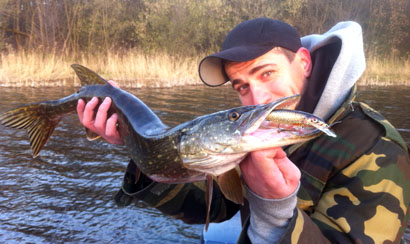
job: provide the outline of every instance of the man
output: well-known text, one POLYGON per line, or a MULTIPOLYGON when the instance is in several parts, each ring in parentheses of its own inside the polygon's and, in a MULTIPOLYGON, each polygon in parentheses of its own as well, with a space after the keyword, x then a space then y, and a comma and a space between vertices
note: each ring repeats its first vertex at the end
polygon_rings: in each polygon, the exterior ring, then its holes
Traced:
MULTIPOLYGON (((354 102, 355 83, 365 69, 361 30, 360 26, 353 22, 341 22, 323 35, 311 35, 301 39, 294 28, 283 22, 266 18, 258 18, 241 23, 228 34, 220 52, 204 58, 199 65, 199 73, 202 81, 209 86, 220 86, 229 80, 244 105, 261 104, 294 94, 303 94, 296 108, 319 116, 331 123, 338 138, 333 138, 323 135, 306 143, 290 146, 285 149, 279 148, 252 152, 240 165, 242 176, 246 185, 250 211, 250 216, 244 227, 239 242, 266 243, 353 243, 399 243, 408 219, 407 215, 410 199, 409 152, 407 146, 394 128, 378 113, 363 103, 354 102)), ((142 174, 140 178, 135 164, 131 161, 127 169, 122 188, 115 198, 119 205, 129 204, 133 198, 141 200, 167 214, 180 218, 189 223, 204 223, 204 208, 204 195, 200 184, 169 185, 153 182, 142 174)), ((92 100, 86 105, 80 100, 77 110, 83 125, 97 133, 111 143, 122 143, 115 126, 117 119, 116 114, 107 119, 107 112, 111 101, 107 99, 101 104, 94 120, 94 110, 98 101, 92 100)), ((230 218, 240 207, 225 199, 216 187, 211 210, 211 219, 217 222, 230 218)))

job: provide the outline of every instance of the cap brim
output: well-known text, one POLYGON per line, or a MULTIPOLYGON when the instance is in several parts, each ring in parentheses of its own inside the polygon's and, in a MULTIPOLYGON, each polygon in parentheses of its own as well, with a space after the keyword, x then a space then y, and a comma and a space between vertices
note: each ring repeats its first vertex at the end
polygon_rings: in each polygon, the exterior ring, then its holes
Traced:
POLYGON ((222 60, 221 58, 212 56, 207 56, 209 57, 206 57, 200 62, 199 67, 199 76, 203 83, 209 86, 219 86, 227 82, 229 79, 224 71, 222 60))
POLYGON ((218 86, 222 85, 228 81, 229 79, 224 70, 223 63, 222 61, 225 60, 235 62, 242 62, 251 60, 256 58, 266 53, 271 50, 274 46, 271 45, 267 46, 244 46, 236 47, 228 49, 222 51, 206 57, 202 59, 199 65, 199 76, 203 83, 209 86, 218 86))

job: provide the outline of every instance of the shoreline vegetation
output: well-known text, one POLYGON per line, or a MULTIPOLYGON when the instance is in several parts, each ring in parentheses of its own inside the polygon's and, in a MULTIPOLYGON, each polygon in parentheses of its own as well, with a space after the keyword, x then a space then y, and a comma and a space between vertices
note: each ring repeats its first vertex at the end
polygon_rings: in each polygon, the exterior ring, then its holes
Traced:
POLYGON ((358 85, 410 85, 410 16, 410 0, 331 0, 327 1, 319 0, 288 1, 278 0, 178 0, 174 1, 164 0, 149 1, 145 0, 89 0, 85 1, 71 0, 58 1, 52 0, 0 0, 0 87, 56 87, 63 86, 67 87, 80 86, 79 82, 70 66, 74 63, 82 64, 100 74, 103 78, 115 80, 123 87, 163 87, 193 85, 201 85, 197 70, 200 59, 208 54, 219 50, 227 33, 235 26, 243 21, 259 17, 267 17, 282 20, 295 27, 301 36, 324 33, 341 21, 355 21, 362 26, 364 49, 367 59, 367 68, 358 85))
POLYGON ((78 58, 67 57, 62 55, 28 52, 0 54, 0 87, 77 87, 81 86, 79 80, 70 65, 75 63, 80 64, 94 71, 106 80, 115 80, 121 87, 128 88, 151 87, 167 87, 199 84, 199 79, 197 73, 197 65, 200 61, 199 58, 185 58, 175 57, 162 53, 146 55, 134 50, 130 50, 125 54, 118 54, 111 52, 102 53, 93 55, 76 55, 78 58))
MULTIPOLYGON (((93 70, 106 79, 115 80, 121 87, 128 88, 151 87, 168 87, 201 84, 197 71, 198 64, 204 55, 193 58, 172 56, 165 53, 154 53, 147 55, 137 50, 131 50, 123 54, 117 54, 113 52, 108 52, 90 56, 82 55, 76 59, 60 55, 31 52, 10 52, 6 54, 0 54, 0 87, 79 87, 80 83, 70 65, 76 63, 83 65, 93 70)), ((410 85, 410 59, 405 60, 390 58, 383 59, 371 56, 367 58, 367 68, 358 83, 360 85, 382 86, 399 85, 410 85)))

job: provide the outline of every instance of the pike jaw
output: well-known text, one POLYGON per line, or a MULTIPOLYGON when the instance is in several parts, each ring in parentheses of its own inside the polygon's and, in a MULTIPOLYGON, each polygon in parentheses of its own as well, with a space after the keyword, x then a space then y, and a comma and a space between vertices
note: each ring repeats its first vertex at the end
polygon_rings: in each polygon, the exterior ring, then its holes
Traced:
POLYGON ((319 130, 296 128, 284 130, 279 128, 272 128, 264 125, 265 120, 272 110, 280 104, 280 101, 275 101, 265 105, 248 106, 231 109, 200 117, 192 121, 181 129, 182 136, 179 146, 179 152, 184 165, 186 168, 217 176, 226 172, 238 165, 244 158, 251 151, 283 146, 311 139, 320 132, 319 130))

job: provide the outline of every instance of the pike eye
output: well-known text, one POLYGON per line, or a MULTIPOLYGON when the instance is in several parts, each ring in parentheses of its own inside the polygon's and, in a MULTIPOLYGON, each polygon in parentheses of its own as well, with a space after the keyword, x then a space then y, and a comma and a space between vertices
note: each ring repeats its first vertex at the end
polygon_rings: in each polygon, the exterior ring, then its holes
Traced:
POLYGON ((233 121, 237 120, 240 116, 241 115, 237 112, 233 112, 229 114, 229 120, 233 121))

